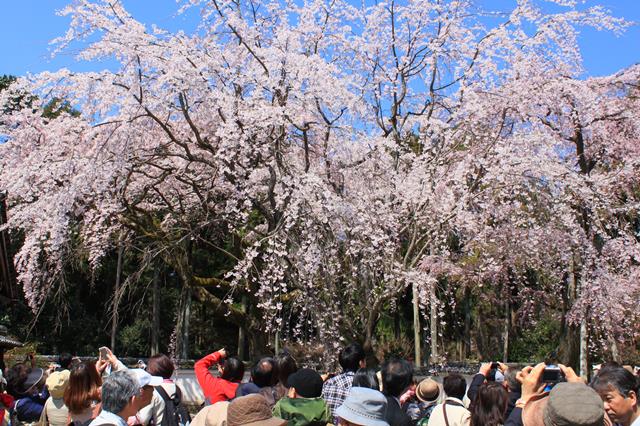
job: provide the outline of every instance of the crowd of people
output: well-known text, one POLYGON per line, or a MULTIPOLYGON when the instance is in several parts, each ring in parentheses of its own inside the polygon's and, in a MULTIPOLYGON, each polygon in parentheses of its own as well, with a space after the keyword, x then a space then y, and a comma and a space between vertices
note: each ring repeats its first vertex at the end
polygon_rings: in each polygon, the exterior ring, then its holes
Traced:
POLYGON ((192 417, 187 409, 180 387, 173 381, 175 364, 164 354, 153 355, 147 362, 144 369, 127 367, 105 347, 97 361, 76 361, 68 354, 61 355, 58 363, 45 370, 36 367, 33 358, 0 372, 0 426, 31 424, 45 426, 157 425, 170 426, 277 426, 281 425, 398 426, 516 426, 640 426, 640 408, 638 400, 640 377, 631 370, 615 363, 602 364, 588 385, 569 366, 541 364, 520 369, 500 363, 484 363, 469 383, 461 374, 448 374, 439 382, 430 377, 416 381, 412 364, 407 360, 395 358, 384 361, 379 369, 367 368, 365 352, 359 344, 350 344, 339 353, 340 374, 322 374, 311 368, 300 368, 295 359, 287 353, 261 358, 250 368, 249 379, 245 381, 245 364, 222 349, 208 355, 194 363, 195 374, 205 399, 204 406, 192 417), (217 374, 210 372, 215 366, 217 374))

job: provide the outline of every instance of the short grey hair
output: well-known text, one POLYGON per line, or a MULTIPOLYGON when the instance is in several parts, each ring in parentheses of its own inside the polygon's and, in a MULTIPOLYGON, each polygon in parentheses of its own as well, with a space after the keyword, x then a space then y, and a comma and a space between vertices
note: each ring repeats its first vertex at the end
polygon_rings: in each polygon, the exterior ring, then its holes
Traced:
POLYGON ((102 409, 112 413, 116 414, 124 410, 124 409, 130 401, 131 397, 138 395, 140 392, 138 381, 127 370, 114 372, 104 380, 102 387, 102 409))
POLYGON ((514 391, 519 392, 521 389, 521 384, 517 379, 517 375, 520 370, 515 367, 509 367, 504 373, 505 380, 509 386, 509 390, 513 392, 514 391))

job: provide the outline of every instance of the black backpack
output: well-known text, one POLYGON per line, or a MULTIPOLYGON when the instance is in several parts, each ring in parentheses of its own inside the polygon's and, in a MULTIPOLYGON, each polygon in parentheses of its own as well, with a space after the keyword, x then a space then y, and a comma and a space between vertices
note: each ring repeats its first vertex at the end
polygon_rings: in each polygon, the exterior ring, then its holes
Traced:
POLYGON ((182 402, 182 396, 180 388, 176 385, 176 390, 175 395, 172 399, 161 386, 156 386, 155 389, 165 402, 165 408, 163 417, 160 425, 155 426, 185 426, 189 424, 191 420, 190 414, 182 402))

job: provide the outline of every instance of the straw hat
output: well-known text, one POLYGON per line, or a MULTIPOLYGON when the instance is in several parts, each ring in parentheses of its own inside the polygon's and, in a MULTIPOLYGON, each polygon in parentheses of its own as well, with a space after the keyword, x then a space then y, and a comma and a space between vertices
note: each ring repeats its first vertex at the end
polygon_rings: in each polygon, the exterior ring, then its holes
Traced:
POLYGON ((432 402, 438 399, 440 392, 440 388, 437 382, 430 378, 426 378, 421 381, 417 386, 415 392, 416 396, 420 401, 425 402, 432 402))

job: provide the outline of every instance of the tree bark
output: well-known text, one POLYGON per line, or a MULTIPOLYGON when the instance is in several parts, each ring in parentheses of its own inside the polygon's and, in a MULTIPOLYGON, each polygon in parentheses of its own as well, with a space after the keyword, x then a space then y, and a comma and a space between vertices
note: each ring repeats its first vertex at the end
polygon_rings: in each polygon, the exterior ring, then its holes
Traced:
POLYGON ((124 250, 124 245, 121 243, 118 249, 116 276, 115 286, 114 291, 113 308, 111 330, 111 336, 110 347, 113 352, 117 351, 116 350, 116 342, 118 319, 118 314, 119 306, 121 295, 121 280, 123 264, 124 250))

